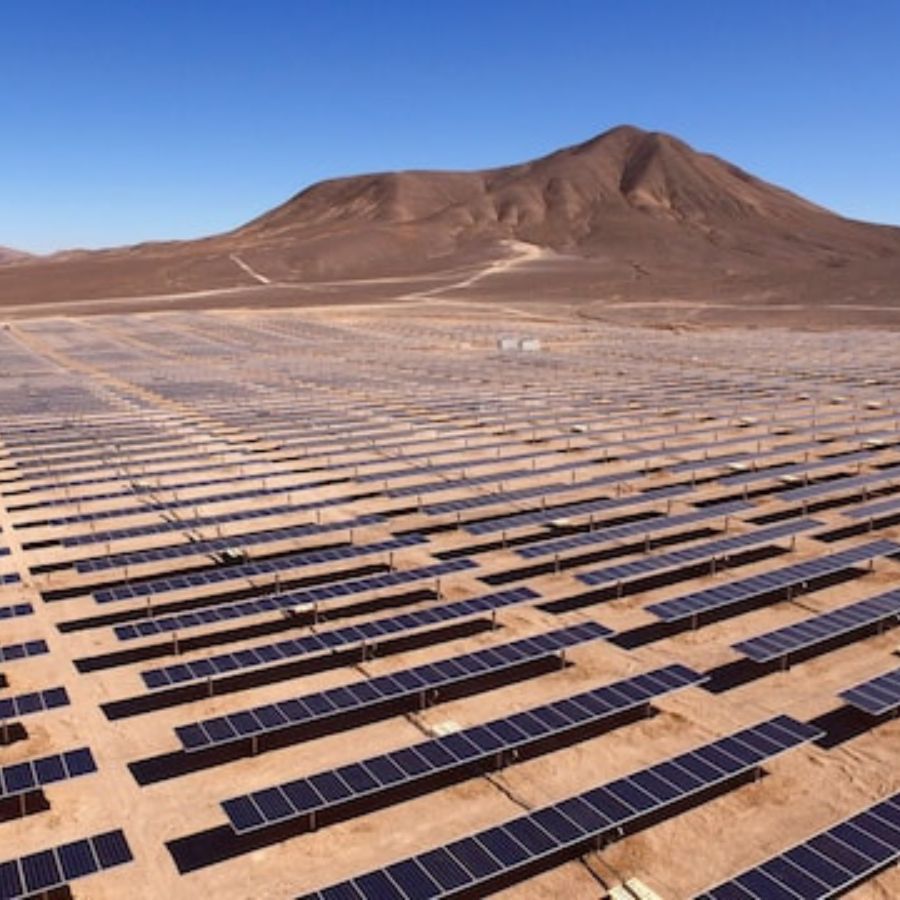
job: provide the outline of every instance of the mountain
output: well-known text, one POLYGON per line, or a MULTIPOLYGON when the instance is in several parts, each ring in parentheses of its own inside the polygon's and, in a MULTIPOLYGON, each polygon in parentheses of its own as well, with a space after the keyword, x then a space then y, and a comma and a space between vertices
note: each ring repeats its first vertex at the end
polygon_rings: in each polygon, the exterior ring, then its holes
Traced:
POLYGON ((30 254, 10 248, 0 246, 0 265, 4 265, 8 263, 19 262, 32 258, 30 254))
POLYGON ((848 220, 715 157, 697 152, 676 137, 623 125, 581 144, 523 164, 475 172, 405 171, 341 178, 315 184, 273 210, 231 232, 204 239, 59 255, 0 270, 0 297, 32 302, 250 289, 256 304, 305 292, 351 293, 365 290, 381 299, 410 291, 410 285, 443 293, 511 297, 539 291, 546 297, 619 302, 742 297, 762 302, 895 302, 900 264, 900 229, 848 220))

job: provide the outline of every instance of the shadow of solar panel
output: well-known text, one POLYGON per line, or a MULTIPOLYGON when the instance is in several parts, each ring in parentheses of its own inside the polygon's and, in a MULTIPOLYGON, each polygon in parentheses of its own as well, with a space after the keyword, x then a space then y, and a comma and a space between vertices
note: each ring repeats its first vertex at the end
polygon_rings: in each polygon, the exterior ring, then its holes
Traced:
POLYGON ((753 900, 802 897, 806 900, 826 900, 862 884, 876 874, 900 860, 900 794, 895 794, 776 856, 699 895, 695 900, 733 900, 738 897, 753 900))
POLYGON ((368 900, 407 900, 411 898, 447 898, 459 895, 486 895, 501 885, 505 886, 546 864, 574 857, 600 840, 615 838, 625 829, 675 811, 686 801, 712 789, 727 786, 777 756, 819 736, 821 732, 786 716, 779 716, 650 767, 485 830, 311 894, 308 899, 352 897, 368 900))
POLYGON ((610 636, 613 632, 597 623, 587 622, 452 658, 372 678, 366 681, 299 697, 287 701, 177 727, 175 731, 185 751, 192 752, 287 728, 310 725, 316 722, 364 709, 370 710, 405 697, 418 699, 424 691, 433 691, 489 675, 498 675, 504 671, 555 655, 561 650, 610 636))
POLYGON ((449 736, 435 738, 401 750, 361 760, 350 765, 224 801, 222 806, 233 829, 239 833, 257 830, 291 819, 316 814, 362 798, 376 796, 396 787, 414 785, 436 775, 464 768, 475 762, 495 762, 500 754, 509 760, 544 739, 558 737, 613 718, 627 711, 647 706, 653 700, 678 690, 701 683, 706 678, 683 666, 675 664, 466 729, 449 736), (389 781, 381 780, 385 771, 390 772, 389 781), (394 772, 395 768, 402 774, 398 780, 394 772))

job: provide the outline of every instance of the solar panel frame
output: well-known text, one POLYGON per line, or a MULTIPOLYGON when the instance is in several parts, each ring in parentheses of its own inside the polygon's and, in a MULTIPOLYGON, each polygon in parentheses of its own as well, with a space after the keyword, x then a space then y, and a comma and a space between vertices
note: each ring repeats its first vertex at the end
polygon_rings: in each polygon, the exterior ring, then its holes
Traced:
POLYGON ((848 704, 872 716, 878 717, 890 714, 900 709, 900 668, 898 668, 858 684, 840 693, 840 697, 848 704))
POLYGON ((754 900, 768 900, 775 897, 802 897, 806 900, 823 900, 834 897, 862 884, 875 874, 900 860, 900 794, 895 794, 868 807, 703 892, 694 900, 732 900, 741 896, 754 900))
POLYGON ((667 623, 692 618, 703 613, 745 602, 775 591, 802 585, 815 578, 827 576, 880 556, 891 555, 900 551, 900 546, 890 541, 875 541, 862 546, 826 556, 807 560, 765 573, 726 583, 661 602, 648 605, 645 609, 667 623))
POLYGON ((314 633, 274 643, 222 654, 172 666, 159 667, 141 672, 141 677, 147 687, 154 690, 230 675, 237 671, 248 670, 322 653, 331 653, 338 649, 364 645, 375 647, 379 644, 377 638, 403 634, 466 616, 476 616, 488 611, 496 611, 512 605, 540 599, 540 595, 526 585, 465 600, 328 631, 314 633))
POLYGON ((500 753, 516 754, 549 736, 559 737, 583 727, 588 723, 597 724, 648 704, 675 691, 698 685, 705 677, 679 664, 672 664, 498 719, 472 726, 448 736, 438 737, 388 753, 357 760, 349 765, 322 772, 270 788, 231 798, 220 803, 234 831, 241 834, 270 826, 288 820, 321 813, 349 802, 382 793, 400 783, 393 778, 387 784, 371 774, 389 761, 398 766, 404 776, 402 783, 407 785, 474 762, 490 762, 500 753), (288 799, 271 816, 259 794, 274 790, 285 796, 289 789, 298 800, 288 799), (326 779, 337 779, 344 787, 338 795, 329 796, 322 788, 326 779), (537 729, 515 727, 514 721, 527 721, 536 721, 541 727, 537 729), (363 776, 362 787, 347 787, 351 780, 359 782, 359 773, 363 776), (586 698, 593 701, 592 711, 580 705, 586 698), (576 709, 576 717, 566 716, 565 709, 576 709), (634 691, 622 690, 632 684, 640 687, 634 691))
POLYGON ((445 674, 433 663, 371 678, 366 681, 297 697, 266 707, 260 707, 175 727, 176 735, 186 753, 246 739, 234 726, 235 716, 250 713, 258 718, 265 710, 279 710, 280 719, 261 724, 255 735, 311 724, 345 714, 351 708, 371 708, 405 697, 418 697, 424 689, 434 690, 490 673, 497 674, 522 664, 555 655, 558 651, 590 641, 607 638, 614 632, 597 623, 586 622, 543 635, 543 643, 527 638, 449 659, 463 667, 463 674, 456 676, 445 674), (497 654, 498 648, 514 647, 521 655, 505 658, 497 654), (290 716, 283 711, 287 703, 294 703, 290 716))
POLYGON ((748 638, 731 645, 737 652, 756 663, 763 664, 782 658, 791 653, 800 652, 871 626, 896 618, 900 619, 900 590, 893 590, 855 603, 808 618, 798 623, 748 638))
POLYGON ((584 844, 620 834, 621 830, 649 816, 672 808, 712 786, 727 783, 822 733, 782 715, 769 720, 628 775, 457 840, 304 896, 305 900, 346 897, 355 897, 361 900, 428 900, 490 890, 494 879, 504 875, 507 880, 549 858, 576 854, 584 844), (755 753, 728 772, 706 765, 706 780, 694 778, 680 788, 659 773, 689 762, 701 762, 708 748, 717 749, 727 740, 740 744, 757 737, 760 727, 783 735, 768 753, 755 753), (652 782, 645 780, 642 788, 633 778, 642 773, 651 773, 667 784, 664 798, 647 793, 652 782), (449 873, 444 869, 448 856, 456 863, 449 873), (400 883, 413 885, 415 894, 401 890, 400 883), (422 871, 427 877, 417 881, 422 871), (472 869, 464 864, 470 859, 472 869))

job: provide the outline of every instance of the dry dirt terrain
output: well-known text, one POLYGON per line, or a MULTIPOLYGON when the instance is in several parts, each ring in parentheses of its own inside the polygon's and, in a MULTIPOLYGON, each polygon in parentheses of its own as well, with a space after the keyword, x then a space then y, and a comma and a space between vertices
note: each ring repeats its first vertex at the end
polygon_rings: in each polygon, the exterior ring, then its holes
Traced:
MULTIPOLYGON (((220 285, 267 295, 257 309, 235 292, 233 308, 179 310, 89 302, 58 311, 54 289, 23 297, 0 333, 0 664, 2 705, 2 767, 87 748, 93 764, 39 785, 4 767, 0 787, 0 897, 53 891, 77 898, 451 898, 783 898, 831 896, 827 884, 771 859, 812 838, 826 875, 856 900, 900 897, 900 833, 879 815, 881 842, 844 827, 827 845, 814 836, 881 802, 900 816, 897 693, 875 688, 887 707, 866 711, 851 688, 896 672, 900 599, 900 337, 889 330, 698 329, 724 321, 705 306, 672 302, 654 330, 628 326, 637 293, 614 310, 595 298, 517 298, 513 286, 525 270, 552 275, 568 247, 544 248, 526 217, 525 186, 541 166, 575 167, 604 147, 632 146, 627 172, 591 165, 616 183, 623 220, 656 202, 672 168, 695 160, 679 145, 626 132, 500 176, 445 187, 490 200, 504 226, 494 259, 462 261, 451 275, 301 288, 279 287, 304 268, 277 270, 250 247, 267 228, 279 233, 290 206, 228 241, 220 285), (310 293, 308 306, 269 304, 277 291, 310 293), (476 299, 493 281, 509 285, 509 298, 476 299), (55 849, 112 832, 118 853, 104 843, 55 849), (45 711, 31 693, 62 688, 45 711)), ((703 165, 744 186, 739 208, 843 229, 823 213, 702 157, 703 165)), ((847 223, 860 237, 852 266, 894 252, 896 234, 847 223)), ((364 212, 371 198, 362 182, 342 202, 364 212)), ((662 237, 676 212, 647 214, 662 237)), ((61 283, 89 264, 71 260, 61 283)), ((578 256, 585 279, 598 258, 578 256)), ((833 324, 854 324, 836 304, 833 324)))

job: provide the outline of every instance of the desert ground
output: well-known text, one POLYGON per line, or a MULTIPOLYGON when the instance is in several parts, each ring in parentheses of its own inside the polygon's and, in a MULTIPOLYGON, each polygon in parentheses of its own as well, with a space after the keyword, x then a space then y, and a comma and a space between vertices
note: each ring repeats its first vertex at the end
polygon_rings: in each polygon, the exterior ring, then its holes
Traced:
MULTIPOLYGON (((77 879, 46 875, 41 887, 74 898, 414 897, 414 892, 380 893, 363 876, 616 781, 778 716, 789 716, 807 736, 795 746, 643 818, 638 815, 483 883, 443 889, 439 896, 691 898, 702 894, 900 791, 900 719, 862 711, 841 693, 897 669, 899 607, 833 633, 804 630, 807 641, 767 662, 753 662, 737 644, 900 590, 900 336, 889 330, 707 327, 683 309, 654 328, 632 328, 625 316, 587 315, 574 304, 468 302, 428 281, 391 289, 384 302, 283 308, 167 309, 11 309, 0 337, 0 577, 0 609, 28 610, 0 620, 0 649, 43 640, 46 653, 0 655, 0 700, 63 686, 69 703, 5 720, 0 760, 5 767, 87 747, 98 770, 23 792, 0 801, 0 863, 121 828, 132 859, 77 879), (576 728, 561 728, 513 753, 466 762, 346 805, 331 797, 316 818, 295 813, 244 833, 221 803, 458 733, 675 664, 691 670, 692 682, 576 728), (574 627, 604 635, 523 659, 432 690, 421 687, 384 708, 345 709, 338 688, 354 686, 411 669, 574 627), (332 717, 192 749, 189 727, 218 717, 316 697, 332 717), (743 582, 746 593, 667 623, 656 606, 743 582), (519 589, 519 598, 468 612, 459 603, 519 589), (794 581, 759 580, 800 566, 794 581)), ((852 884, 847 897, 884 900, 900 895, 896 855, 852 884)), ((13 892, 20 869, 0 868, 1 890, 13 892)), ((714 896, 802 896, 732 889, 714 896)))

